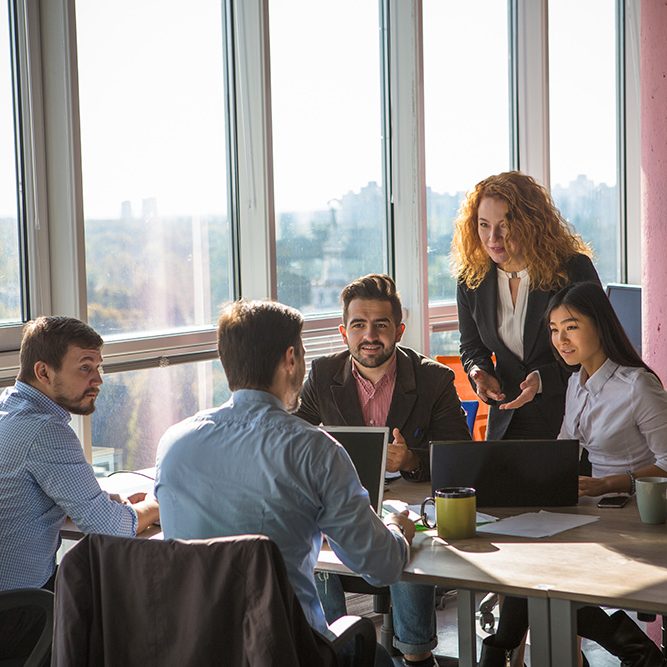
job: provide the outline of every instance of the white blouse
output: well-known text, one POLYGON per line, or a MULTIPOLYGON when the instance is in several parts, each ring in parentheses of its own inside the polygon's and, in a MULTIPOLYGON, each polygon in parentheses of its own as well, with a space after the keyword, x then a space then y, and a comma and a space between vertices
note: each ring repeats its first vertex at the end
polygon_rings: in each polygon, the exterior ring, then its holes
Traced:
POLYGON ((620 474, 654 464, 667 471, 667 394, 656 377, 643 368, 622 367, 608 359, 589 379, 583 368, 570 377, 566 397, 565 415, 559 435, 560 439, 579 439, 581 445, 588 449, 594 477, 620 474))
POLYGON ((530 283, 529 275, 527 269, 514 273, 520 280, 515 304, 512 303, 509 281, 512 275, 497 267, 498 293, 497 311, 498 333, 500 340, 522 361, 524 357, 523 336, 530 283))

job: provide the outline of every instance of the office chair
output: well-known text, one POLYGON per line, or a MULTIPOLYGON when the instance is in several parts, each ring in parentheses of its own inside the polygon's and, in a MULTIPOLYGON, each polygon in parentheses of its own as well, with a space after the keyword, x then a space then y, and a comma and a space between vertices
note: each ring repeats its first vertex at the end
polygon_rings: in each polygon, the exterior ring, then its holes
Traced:
POLYGON ((466 419, 468 428, 472 436, 474 436, 474 428, 476 417, 479 407, 479 401, 467 400, 462 400, 461 404, 466 414, 466 419))
POLYGON ((129 664, 166 667, 251 664, 258 667, 276 667, 282 665, 336 667, 343 649, 353 640, 358 649, 355 667, 373 666, 376 643, 374 626, 370 620, 344 616, 331 629, 341 634, 332 642, 312 629, 291 586, 279 548, 267 537, 254 535, 191 541, 135 539, 89 534, 64 556, 57 575, 52 666, 124 667, 129 664))
POLYGON ((0 667, 41 667, 49 655, 51 649, 53 622, 53 612, 54 596, 50 591, 39 589, 16 589, 0 592, 0 612, 28 607, 37 607, 43 610, 45 615, 44 626, 40 635, 30 654, 25 659, 7 660, 0 660, 0 667))
MULTIPOLYGON (((460 400, 464 403, 468 401, 474 401, 478 403, 478 409, 474 424, 474 428, 470 430, 474 440, 484 440, 486 435, 486 430, 488 419, 489 405, 480 401, 472 387, 458 355, 436 355, 435 360, 449 367, 455 374, 454 384, 460 400)), ((493 355, 492 359, 496 360, 493 355)))

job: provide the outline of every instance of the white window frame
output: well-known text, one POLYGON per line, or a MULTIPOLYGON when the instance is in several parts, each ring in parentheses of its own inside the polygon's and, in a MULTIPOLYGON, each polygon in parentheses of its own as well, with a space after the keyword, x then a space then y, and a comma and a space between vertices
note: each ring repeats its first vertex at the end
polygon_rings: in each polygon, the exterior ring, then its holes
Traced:
MULTIPOLYGON (((75 0, 17 0, 19 63, 22 86, 23 148, 30 306, 32 315, 58 313, 86 319, 87 309, 76 52, 75 0)), ((383 18, 382 35, 388 46, 389 68, 385 83, 389 172, 387 180, 390 248, 389 265, 401 292, 407 317, 406 344, 428 353, 430 332, 457 329, 455 304, 428 304, 421 1, 380 0, 383 18)), ((276 298, 276 266, 268 15, 268 0, 223 0, 225 21, 231 21, 233 41, 225 46, 230 59, 231 113, 230 145, 235 148, 231 174, 236 188, 232 194, 229 213, 238 255, 236 263, 237 289, 248 298, 276 298)), ((511 81, 517 92, 513 113, 513 153, 515 166, 549 184, 547 0, 511 0, 509 19, 516 28, 515 62, 511 81)), ((625 166, 624 221, 624 246, 626 279, 637 283, 641 273, 639 167, 639 1, 620 0, 625 28, 623 115, 625 120, 624 162, 625 166)), ((216 357, 215 327, 201 327, 162 335, 110 338, 104 348, 108 371, 119 371, 216 357)), ((337 330, 339 316, 308 318, 303 332, 312 355, 342 347, 337 330)), ((20 327, 12 327, 0 336, 0 384, 11 384, 17 370, 20 327)))

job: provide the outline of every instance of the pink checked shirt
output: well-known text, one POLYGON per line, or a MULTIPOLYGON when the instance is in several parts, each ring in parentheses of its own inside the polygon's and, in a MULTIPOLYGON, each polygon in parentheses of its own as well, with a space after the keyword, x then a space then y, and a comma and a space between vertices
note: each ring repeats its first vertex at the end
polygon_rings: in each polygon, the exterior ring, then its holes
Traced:
POLYGON ((370 426, 385 426, 395 386, 397 365, 395 352, 385 373, 375 385, 361 375, 358 371, 354 360, 352 360, 352 373, 355 378, 359 400, 365 425, 370 426))

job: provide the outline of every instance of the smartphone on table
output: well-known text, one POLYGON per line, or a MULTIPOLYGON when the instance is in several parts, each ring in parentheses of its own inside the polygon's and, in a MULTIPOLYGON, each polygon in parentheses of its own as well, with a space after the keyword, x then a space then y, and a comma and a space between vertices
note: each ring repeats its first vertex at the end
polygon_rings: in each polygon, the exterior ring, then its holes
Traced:
POLYGON ((621 494, 623 495, 611 495, 602 497, 597 503, 597 507, 602 508, 620 508, 624 507, 627 503, 629 499, 629 495, 621 494))

